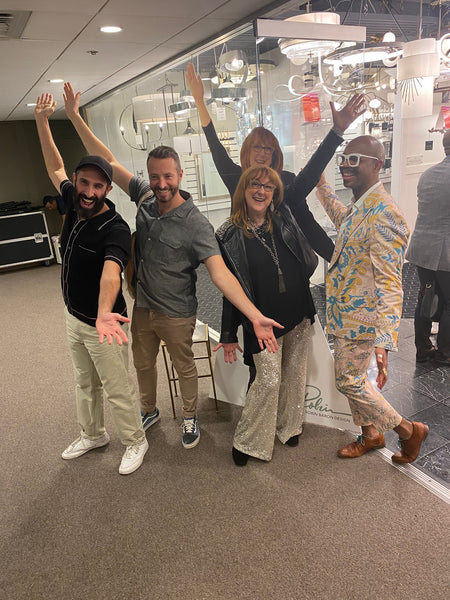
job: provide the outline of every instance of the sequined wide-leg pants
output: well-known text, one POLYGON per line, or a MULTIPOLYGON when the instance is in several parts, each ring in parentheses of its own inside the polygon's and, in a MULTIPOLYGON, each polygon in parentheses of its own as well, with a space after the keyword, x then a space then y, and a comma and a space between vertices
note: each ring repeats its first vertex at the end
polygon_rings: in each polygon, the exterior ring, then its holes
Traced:
POLYGON ((373 387, 367 375, 367 371, 374 349, 373 341, 367 340, 353 340, 334 337, 334 354, 336 387, 348 399, 354 423, 360 426, 373 424, 381 434, 393 428, 400 424, 402 418, 387 401, 380 392, 373 387))
POLYGON ((302 432, 306 386, 306 374, 308 353, 312 332, 310 319, 305 319, 291 331, 278 339, 279 348, 276 353, 270 353, 266 350, 253 355, 256 368, 256 377, 250 388, 246 398, 246 403, 236 429, 233 444, 236 449, 244 453, 262 460, 269 461, 272 457, 275 434, 283 444, 291 437, 302 432))

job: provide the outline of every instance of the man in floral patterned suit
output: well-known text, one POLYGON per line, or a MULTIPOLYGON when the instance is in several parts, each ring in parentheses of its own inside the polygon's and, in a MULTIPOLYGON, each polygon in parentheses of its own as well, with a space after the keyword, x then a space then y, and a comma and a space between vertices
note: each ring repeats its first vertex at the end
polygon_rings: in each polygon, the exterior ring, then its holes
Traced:
POLYGON ((408 421, 395 411, 368 379, 367 370, 374 350, 378 369, 377 384, 381 391, 387 379, 387 359, 389 351, 396 351, 402 304, 402 267, 409 234, 404 217, 379 180, 379 173, 384 163, 384 149, 382 144, 373 136, 360 136, 349 143, 338 159, 344 186, 353 190, 352 204, 347 208, 339 201, 330 186, 321 180, 317 189, 318 198, 338 230, 338 235, 326 278, 327 302, 327 331, 334 336, 334 349, 336 386, 348 399, 355 424, 361 426, 362 434, 353 442, 340 449, 337 455, 342 458, 356 458, 372 449, 385 447, 384 431, 392 429, 398 433, 400 450, 391 457, 395 463, 408 463, 415 460, 428 433, 428 427, 422 423, 408 421))

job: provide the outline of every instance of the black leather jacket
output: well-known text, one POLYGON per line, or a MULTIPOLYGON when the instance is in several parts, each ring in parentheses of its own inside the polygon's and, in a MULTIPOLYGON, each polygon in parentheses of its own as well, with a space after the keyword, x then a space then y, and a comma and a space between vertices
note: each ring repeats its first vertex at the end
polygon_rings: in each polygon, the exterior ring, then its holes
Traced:
MULTIPOLYGON (((229 268, 237 278, 249 299, 256 305, 251 281, 244 240, 244 235, 242 230, 232 224, 231 220, 227 220, 215 233, 225 262, 229 268)), ((299 262, 299 267, 304 275, 306 300, 308 305, 307 316, 314 322, 315 309, 309 286, 309 276, 306 272, 304 255, 308 242, 301 231, 288 206, 281 204, 277 212, 271 215, 274 227, 281 232, 282 239, 299 262)), ((237 330, 240 323, 250 333, 254 335, 251 322, 234 307, 227 299, 223 298, 222 320, 220 342, 225 343, 237 342, 237 330)))

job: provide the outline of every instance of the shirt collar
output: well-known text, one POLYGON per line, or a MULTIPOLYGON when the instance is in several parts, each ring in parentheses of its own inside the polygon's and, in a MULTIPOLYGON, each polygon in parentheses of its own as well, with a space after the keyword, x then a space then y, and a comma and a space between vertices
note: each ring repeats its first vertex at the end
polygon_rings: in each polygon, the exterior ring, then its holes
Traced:
POLYGON ((353 196, 352 198, 353 206, 356 208, 360 208, 364 202, 367 197, 379 186, 381 185, 381 184, 380 180, 372 186, 357 200, 355 200, 353 196))

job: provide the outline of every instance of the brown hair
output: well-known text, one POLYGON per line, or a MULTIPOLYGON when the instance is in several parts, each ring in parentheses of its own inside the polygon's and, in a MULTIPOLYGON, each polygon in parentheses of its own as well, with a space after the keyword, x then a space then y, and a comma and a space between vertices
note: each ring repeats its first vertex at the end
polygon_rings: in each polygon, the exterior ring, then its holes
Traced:
POLYGON ((274 150, 272 157, 271 168, 278 172, 283 171, 283 155, 278 140, 272 132, 263 127, 255 127, 245 139, 242 145, 240 155, 240 159, 242 170, 244 171, 250 167, 250 150, 256 145, 271 146, 274 150))
POLYGON ((149 152, 147 159, 147 165, 150 158, 161 159, 166 159, 170 158, 173 159, 176 165, 176 169, 178 173, 181 171, 181 164, 179 156, 175 149, 171 147, 162 145, 157 147, 156 147, 149 152))
MULTIPOLYGON (((251 181, 258 180, 267 177, 271 184, 275 186, 272 199, 275 211, 280 206, 283 200, 283 186, 280 177, 276 171, 270 167, 260 166, 255 166, 247 169, 240 177, 233 199, 231 219, 232 223, 237 227, 243 230, 245 237, 253 237, 249 227, 246 201, 245 198, 245 193, 251 181)), ((269 209, 266 214, 268 222, 269 232, 274 231, 269 209)))

